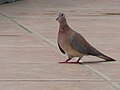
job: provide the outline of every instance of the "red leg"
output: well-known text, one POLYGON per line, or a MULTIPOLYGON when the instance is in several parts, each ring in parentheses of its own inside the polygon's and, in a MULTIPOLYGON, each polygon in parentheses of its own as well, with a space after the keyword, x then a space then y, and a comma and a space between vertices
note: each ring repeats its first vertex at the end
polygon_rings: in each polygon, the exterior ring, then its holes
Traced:
POLYGON ((70 64, 81 64, 83 63, 78 61, 80 61, 82 57, 80 58, 75 62, 67 62, 70 64))
POLYGON ((69 61, 73 58, 69 58, 65 61, 59 62, 60 63, 68 63, 68 61, 69 61))
POLYGON ((80 63, 79 60, 80 62, 81 58, 79 58, 76 63, 80 63))
POLYGON ((80 57, 77 61, 76 63, 81 64, 83 63, 81 62, 80 61, 82 57, 80 57))

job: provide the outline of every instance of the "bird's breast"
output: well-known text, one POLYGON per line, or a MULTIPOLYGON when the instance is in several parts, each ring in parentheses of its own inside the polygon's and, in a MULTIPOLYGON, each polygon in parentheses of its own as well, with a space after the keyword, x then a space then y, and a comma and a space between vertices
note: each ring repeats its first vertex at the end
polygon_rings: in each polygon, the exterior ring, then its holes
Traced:
POLYGON ((82 54, 79 52, 75 49, 73 47, 70 42, 70 37, 68 35, 64 34, 60 35, 59 33, 58 38, 58 42, 60 46, 65 52, 68 56, 77 57, 78 57, 82 54))

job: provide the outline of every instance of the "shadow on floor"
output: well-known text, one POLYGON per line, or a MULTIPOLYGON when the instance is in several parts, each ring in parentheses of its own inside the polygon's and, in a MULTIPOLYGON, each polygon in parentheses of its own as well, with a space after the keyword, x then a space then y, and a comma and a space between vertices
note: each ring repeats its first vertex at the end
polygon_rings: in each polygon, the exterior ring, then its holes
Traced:
POLYGON ((74 62, 62 63, 65 64, 82 64, 80 65, 87 64, 97 64, 105 62, 113 62, 111 61, 87 61, 85 62, 79 62, 81 63, 74 62))
MULTIPOLYGON (((98 63, 108 62, 108 61, 86 61, 86 62, 82 62, 81 64, 98 64, 98 63)), ((110 61, 109 61, 110 62, 110 61)))

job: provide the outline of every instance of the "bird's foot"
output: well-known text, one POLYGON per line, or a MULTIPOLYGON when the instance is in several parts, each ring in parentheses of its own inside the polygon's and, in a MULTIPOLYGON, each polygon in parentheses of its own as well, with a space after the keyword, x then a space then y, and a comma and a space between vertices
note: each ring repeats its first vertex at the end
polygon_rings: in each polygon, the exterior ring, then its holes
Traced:
POLYGON ((64 63, 73 64, 84 64, 81 62, 70 62, 64 61, 62 62, 58 62, 62 64, 64 63))
POLYGON ((81 62, 67 62, 70 64, 84 64, 81 62))
POLYGON ((61 61, 63 62, 58 62, 62 64, 63 63, 68 63, 68 61, 61 61))

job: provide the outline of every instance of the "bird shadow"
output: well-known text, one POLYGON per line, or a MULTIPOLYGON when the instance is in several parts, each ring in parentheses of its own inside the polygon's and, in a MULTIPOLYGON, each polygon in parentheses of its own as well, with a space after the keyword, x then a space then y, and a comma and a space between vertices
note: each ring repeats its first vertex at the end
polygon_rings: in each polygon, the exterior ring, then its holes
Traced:
MULTIPOLYGON (((110 62, 110 61, 86 61, 86 62, 79 62, 79 63, 76 63, 76 62, 68 62, 64 64, 81 64, 81 65, 84 65, 84 64, 99 64, 99 63, 103 63, 103 62, 110 62)), ((112 62, 112 61, 111 62, 112 62)))
POLYGON ((107 61, 88 61, 80 63, 81 64, 96 64, 105 62, 109 62, 107 61))

